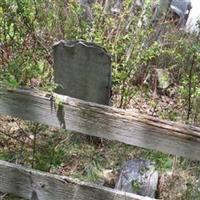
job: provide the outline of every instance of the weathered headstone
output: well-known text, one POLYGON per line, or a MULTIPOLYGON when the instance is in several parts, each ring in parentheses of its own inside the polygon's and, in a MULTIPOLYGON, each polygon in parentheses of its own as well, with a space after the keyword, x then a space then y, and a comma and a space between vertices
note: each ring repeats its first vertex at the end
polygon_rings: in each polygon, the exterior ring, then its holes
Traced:
POLYGON ((87 101, 108 105, 110 100, 111 86, 111 58, 109 54, 104 49, 97 45, 93 43, 86 42, 81 40, 71 41, 66 41, 62 40, 53 45, 54 63, 54 78, 56 83, 59 84, 58 88, 56 90, 57 93, 62 94, 81 99, 87 101))
POLYGON ((158 179, 158 173, 155 169, 155 167, 154 163, 147 160, 130 160, 126 162, 123 164, 120 174, 117 180, 115 185, 115 189, 120 190, 131 193, 135 193, 139 195, 153 197, 151 198, 155 198, 155 193, 157 189, 158 179))

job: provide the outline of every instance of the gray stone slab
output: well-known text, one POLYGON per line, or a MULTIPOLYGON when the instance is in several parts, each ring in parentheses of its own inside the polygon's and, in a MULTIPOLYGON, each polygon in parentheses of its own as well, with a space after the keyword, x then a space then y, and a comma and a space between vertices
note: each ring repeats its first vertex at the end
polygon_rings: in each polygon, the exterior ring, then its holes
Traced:
POLYGON ((144 196, 148 196, 154 198, 155 198, 155 193, 157 189, 158 179, 158 173, 155 169, 155 167, 154 163, 147 160, 130 160, 126 162, 123 164, 120 174, 116 182, 115 189, 116 189, 131 193, 135 193, 144 196))
POLYGON ((108 105, 110 100, 111 92, 111 58, 109 54, 104 49, 97 45, 93 43, 86 42, 81 40, 71 41, 67 41, 61 40, 53 45, 54 65, 54 78, 56 83, 60 85, 58 87, 56 90, 57 93, 69 96, 96 103, 108 105))

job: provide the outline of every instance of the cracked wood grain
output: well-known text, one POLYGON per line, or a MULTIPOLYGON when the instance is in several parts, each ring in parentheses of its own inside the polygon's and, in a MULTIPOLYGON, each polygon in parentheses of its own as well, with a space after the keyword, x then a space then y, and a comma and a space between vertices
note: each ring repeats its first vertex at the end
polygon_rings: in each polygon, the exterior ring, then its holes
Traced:
MULTIPOLYGON (((120 142, 145 148, 157 150, 162 152, 185 157, 194 160, 200 160, 200 128, 163 120, 156 118, 126 111, 81 100, 56 94, 52 94, 55 98, 60 98, 62 102, 64 115, 62 119, 65 121, 65 128, 68 130, 80 133, 118 141, 120 142)), ((40 122, 51 126, 60 127, 60 122, 57 116, 57 110, 51 110, 51 100, 50 95, 44 92, 27 90, 16 90, 14 91, 10 90, 0 96, 0 114, 13 116, 28 120, 40 122)))

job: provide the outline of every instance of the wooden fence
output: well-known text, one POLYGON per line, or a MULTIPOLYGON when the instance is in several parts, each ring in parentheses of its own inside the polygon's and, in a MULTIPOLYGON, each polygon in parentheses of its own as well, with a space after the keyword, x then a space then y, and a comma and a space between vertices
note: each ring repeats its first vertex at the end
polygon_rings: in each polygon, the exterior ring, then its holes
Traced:
MULTIPOLYGON (((85 134, 122 142, 128 144, 155 150, 180 156, 195 160, 200 160, 200 128, 176 123, 159 119, 106 106, 99 105, 94 103, 87 102, 66 96, 55 94, 51 95, 44 92, 33 90, 9 90, 0 95, 0 114, 13 116, 28 120, 39 122, 52 126, 64 128, 68 130, 85 134), (55 99, 58 102, 56 110, 54 106, 55 99)), ((47 173, 43 173, 28 169, 2 161, 0 161, 0 192, 10 193, 30 199, 36 199, 41 200, 46 199, 50 200, 57 199, 72 199, 76 200, 81 199, 98 200, 113 199, 144 200, 149 198, 126 193, 103 187, 78 181, 65 177, 51 175, 47 173)))
POLYGON ((43 173, 38 171, 25 168, 18 165, 12 164, 4 161, 0 161, 0 191, 6 193, 10 193, 27 199, 36 200, 152 200, 151 198, 138 196, 138 195, 118 191, 108 188, 89 183, 82 182, 68 177, 54 175, 47 173, 43 173))

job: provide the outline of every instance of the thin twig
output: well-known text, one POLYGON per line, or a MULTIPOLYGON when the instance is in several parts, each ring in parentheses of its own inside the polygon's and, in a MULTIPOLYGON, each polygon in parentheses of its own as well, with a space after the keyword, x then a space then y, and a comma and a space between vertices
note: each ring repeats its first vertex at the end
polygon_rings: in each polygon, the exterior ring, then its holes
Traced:
POLYGON ((33 139, 27 134, 29 133, 26 133, 26 132, 21 126, 18 122, 17 119, 15 122, 16 124, 20 130, 24 135, 26 137, 31 140, 33 139))
POLYGON ((19 138, 16 137, 6 133, 0 130, 0 133, 4 135, 17 141, 22 143, 23 144, 24 144, 30 147, 30 145, 25 142, 24 141, 19 139, 19 138))
POLYGON ((192 104, 191 100, 192 94, 192 78, 193 70, 195 63, 196 57, 196 53, 194 53, 192 59, 192 61, 189 73, 189 77, 188 92, 188 107, 187 118, 187 122, 189 119, 191 114, 192 104))
POLYGON ((37 134, 39 126, 39 123, 34 123, 34 127, 33 134, 34 136, 33 145, 32 160, 32 168, 34 168, 35 163, 36 153, 37 139, 37 134))

